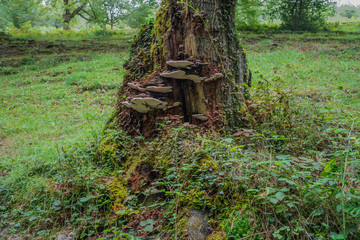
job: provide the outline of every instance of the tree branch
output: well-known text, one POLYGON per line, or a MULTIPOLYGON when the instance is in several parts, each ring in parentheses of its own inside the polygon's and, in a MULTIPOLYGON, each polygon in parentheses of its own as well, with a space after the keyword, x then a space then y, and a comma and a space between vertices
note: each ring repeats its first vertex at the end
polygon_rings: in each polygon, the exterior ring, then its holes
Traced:
POLYGON ((84 3, 76 9, 70 14, 69 18, 72 19, 73 18, 80 13, 80 10, 81 12, 86 5, 86 3, 84 3))
POLYGON ((80 13, 78 15, 84 19, 88 21, 92 21, 91 20, 80 13))

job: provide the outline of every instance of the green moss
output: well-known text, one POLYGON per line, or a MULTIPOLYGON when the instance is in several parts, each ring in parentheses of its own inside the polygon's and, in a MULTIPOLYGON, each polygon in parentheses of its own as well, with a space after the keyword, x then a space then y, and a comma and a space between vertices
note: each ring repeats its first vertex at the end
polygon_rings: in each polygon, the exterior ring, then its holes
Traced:
POLYGON ((204 190, 194 189, 193 189, 188 192, 184 194, 184 196, 180 198, 180 202, 182 206, 186 206, 194 209, 199 210, 207 208, 211 208, 211 202, 212 202, 210 198, 204 190))
POLYGON ((229 206, 229 199, 223 195, 216 195, 213 200, 213 207, 216 207, 216 209, 221 209, 226 207, 229 206))
POLYGON ((100 143, 97 149, 98 153, 101 157, 102 159, 109 160, 114 160, 114 159, 116 156, 119 149, 119 144, 114 137, 114 133, 112 132, 110 132, 105 135, 103 139, 100 143))
POLYGON ((153 62, 156 62, 160 64, 160 66, 164 67, 166 54, 167 52, 166 48, 164 45, 164 36, 166 36, 166 32, 171 28, 171 17, 168 15, 170 6, 170 1, 163 1, 160 10, 158 11, 156 15, 156 19, 153 32, 154 40, 151 45, 150 52, 151 59, 152 59, 156 60, 153 62))
POLYGON ((166 49, 164 45, 164 37, 171 26, 171 19, 169 15, 168 15, 170 3, 168 1, 164 1, 160 9, 157 13, 155 22, 150 22, 140 27, 138 35, 134 38, 134 42, 132 46, 129 60, 124 65, 127 70, 129 70, 125 76, 125 80, 134 80, 143 78, 147 74, 158 71, 159 68, 164 68, 166 64, 165 59, 166 53, 166 49))
POLYGON ((122 210, 126 208, 124 205, 124 201, 128 196, 128 190, 124 185, 122 180, 117 178, 114 179, 106 184, 106 188, 109 192, 111 197, 114 202, 112 208, 113 211, 116 212, 122 210))
POLYGON ((103 138, 97 147, 97 156, 99 160, 110 162, 114 164, 118 164, 123 161, 127 158, 129 153, 127 150, 132 147, 131 145, 132 141, 128 135, 123 131, 114 130, 109 128, 103 132, 103 138))
POLYGON ((219 167, 219 166, 215 161, 210 155, 209 153, 204 153, 200 160, 198 165, 200 170, 205 170, 209 169, 220 170, 219 167))
POLYGON ((187 236, 187 231, 189 226, 188 224, 190 215, 191 215, 190 211, 187 209, 183 210, 178 214, 178 220, 176 224, 177 231, 176 236, 179 240, 184 240, 188 239, 187 236))
POLYGON ((140 150, 139 150, 132 154, 132 155, 127 161, 125 165, 126 165, 127 173, 128 176, 136 172, 139 167, 144 163, 145 163, 150 166, 152 166, 152 162, 145 153, 140 150))
POLYGON ((105 133, 109 130, 113 130, 117 129, 117 128, 115 124, 116 124, 116 119, 117 113, 118 112, 114 111, 108 120, 104 127, 102 131, 103 134, 107 134, 105 133))
POLYGON ((125 81, 132 81, 138 79, 140 79, 150 72, 152 72, 154 68, 154 61, 152 61, 150 52, 151 46, 154 40, 153 32, 154 26, 154 22, 149 22, 141 26, 139 30, 139 33, 135 36, 134 41, 132 45, 129 59, 125 62, 124 66, 126 70, 128 70, 124 77, 125 81))
POLYGON ((207 240, 228 240, 228 239, 225 233, 223 232, 216 232, 214 233, 207 238, 207 240))

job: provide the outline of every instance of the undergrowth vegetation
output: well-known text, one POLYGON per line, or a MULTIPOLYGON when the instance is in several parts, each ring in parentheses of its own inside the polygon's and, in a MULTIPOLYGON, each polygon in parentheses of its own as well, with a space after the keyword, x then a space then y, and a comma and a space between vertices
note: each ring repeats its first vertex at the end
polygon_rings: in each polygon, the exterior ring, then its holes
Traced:
POLYGON ((24 37, 35 38, 42 38, 47 39, 51 38, 62 39, 77 39, 96 38, 111 37, 122 38, 126 38, 135 32, 135 30, 130 28, 124 28, 113 30, 104 29, 99 27, 86 28, 73 30, 65 30, 56 28, 38 27, 32 27, 30 22, 28 22, 19 28, 11 27, 6 28, 4 32, 10 36, 24 38, 24 37))
POLYGON ((13 60, 28 57, 15 55, 2 59, 2 67, 8 72, 2 75, 1 124, 0 146, 2 150, 0 165, 0 234, 8 238, 27 236, 32 239, 54 239, 61 236, 83 239, 188 239, 191 234, 188 227, 194 213, 207 216, 209 239, 360 239, 360 227, 360 140, 359 107, 358 44, 336 35, 330 42, 325 43, 316 35, 263 36, 242 34, 243 42, 247 49, 253 76, 251 95, 244 117, 247 121, 247 127, 232 135, 224 136, 204 131, 192 126, 170 126, 165 123, 157 127, 163 133, 150 142, 142 137, 132 138, 116 128, 110 119, 102 133, 101 128, 112 111, 112 101, 123 72, 120 66, 124 55, 113 50, 101 52, 68 52, 69 58, 49 63, 49 59, 60 56, 31 55, 32 60, 22 64, 13 60))

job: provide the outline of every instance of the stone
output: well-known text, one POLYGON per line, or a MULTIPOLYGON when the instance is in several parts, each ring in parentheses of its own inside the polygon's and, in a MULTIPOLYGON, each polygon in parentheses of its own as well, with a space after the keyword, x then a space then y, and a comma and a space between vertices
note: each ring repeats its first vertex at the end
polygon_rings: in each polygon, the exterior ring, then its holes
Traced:
POLYGON ((173 92, 173 90, 172 86, 159 87, 157 86, 150 86, 146 88, 146 91, 154 92, 159 93, 169 93, 173 92))
POLYGON ((207 236, 211 234, 212 230, 208 223, 209 219, 208 215, 205 212, 197 210, 192 210, 188 222, 188 232, 190 239, 195 240, 204 240, 208 237, 207 236))
POLYGON ((63 233, 59 234, 56 238, 56 240, 70 240, 74 239, 74 233, 72 232, 68 233, 63 233))
POLYGON ((183 68, 190 69, 190 68, 193 63, 189 61, 183 60, 179 61, 168 61, 167 64, 168 65, 175 68, 183 68))
POLYGON ((202 121, 206 121, 210 118, 208 116, 201 114, 195 114, 191 116, 194 118, 202 121))
POLYGON ((185 71, 180 70, 176 70, 178 71, 175 71, 167 73, 161 73, 160 76, 165 78, 169 78, 183 80, 190 80, 196 83, 200 83, 200 82, 205 80, 206 78, 207 77, 203 77, 196 75, 186 75, 185 71))
POLYGON ((205 82, 209 82, 214 81, 220 78, 222 78, 225 76, 221 73, 216 73, 216 74, 209 78, 205 79, 205 82))

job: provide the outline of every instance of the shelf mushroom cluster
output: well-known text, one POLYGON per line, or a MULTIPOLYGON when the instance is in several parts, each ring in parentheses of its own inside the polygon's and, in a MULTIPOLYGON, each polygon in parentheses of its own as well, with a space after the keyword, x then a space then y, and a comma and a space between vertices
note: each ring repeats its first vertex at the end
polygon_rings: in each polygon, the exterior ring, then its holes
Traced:
MULTIPOLYGON (((180 102, 176 102, 170 103, 172 101, 166 101, 155 98, 151 95, 158 94, 167 94, 173 92, 173 87, 164 85, 163 82, 154 81, 152 85, 148 86, 141 86, 135 83, 129 83, 127 84, 130 88, 138 91, 144 94, 142 94, 122 103, 125 106, 133 109, 141 113, 147 113, 153 110, 159 109, 165 110, 182 105, 180 102), (147 94, 149 95, 141 96, 145 94, 147 94)), ((192 74, 187 74, 185 69, 191 69, 194 63, 186 60, 182 60, 180 61, 168 61, 167 64, 168 65, 176 69, 177 70, 164 72, 160 74, 160 77, 166 79, 187 80, 192 81, 196 84, 199 84, 203 82, 211 82, 224 77, 223 74, 219 73, 214 74, 212 77, 203 77, 198 75, 192 74)), ((200 114, 194 114, 191 116, 195 119, 202 121, 206 121, 210 118, 208 116, 198 113, 200 114)))

